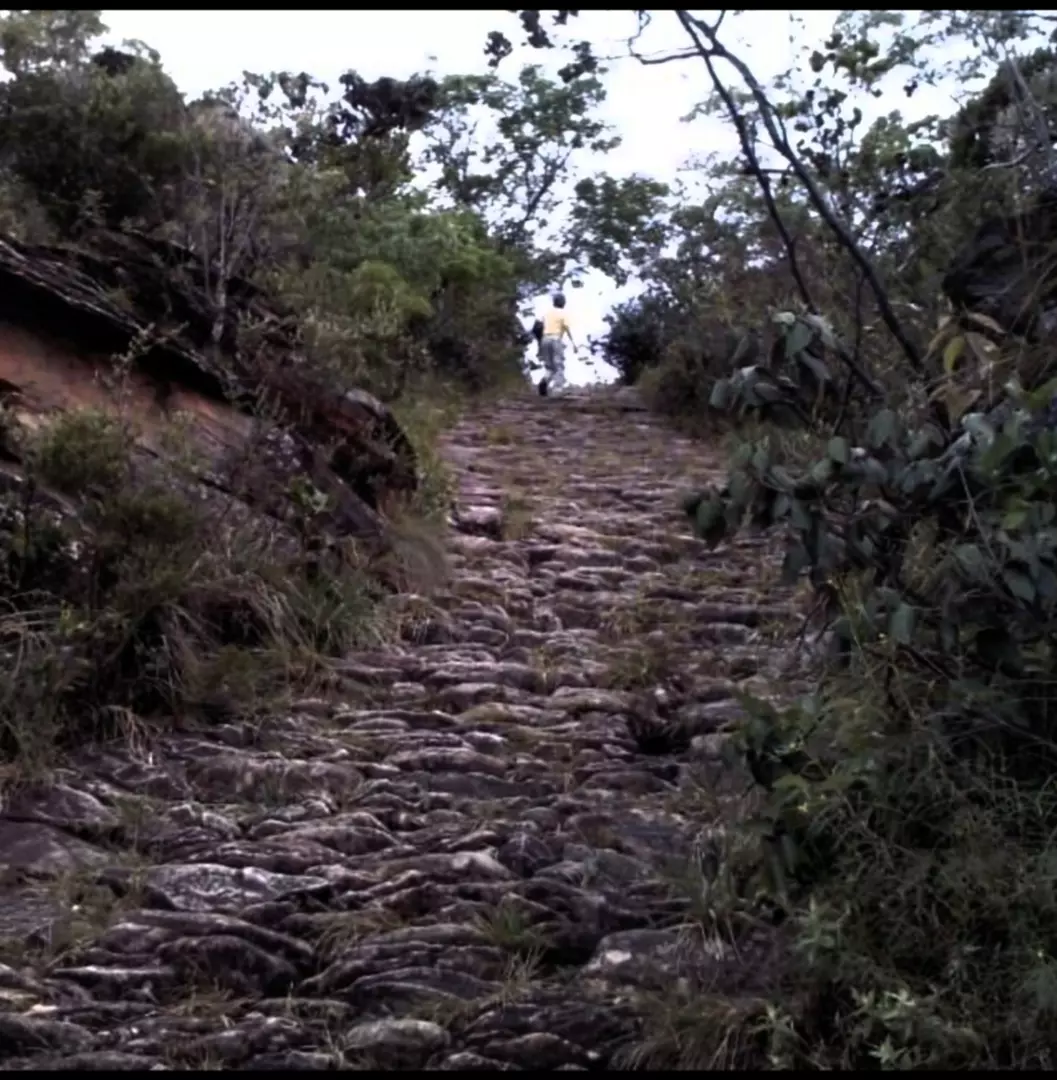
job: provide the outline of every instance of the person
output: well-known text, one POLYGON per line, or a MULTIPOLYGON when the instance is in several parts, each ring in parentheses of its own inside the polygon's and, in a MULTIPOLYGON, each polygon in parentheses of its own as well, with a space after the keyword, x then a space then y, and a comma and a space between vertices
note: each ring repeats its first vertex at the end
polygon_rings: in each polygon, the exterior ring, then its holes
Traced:
POLYGON ((544 314, 542 336, 540 340, 539 355, 545 370, 545 374, 539 385, 540 394, 545 395, 551 390, 561 391, 566 384, 564 364, 565 337, 576 348, 567 316, 564 310, 566 302, 565 296, 559 292, 552 295, 552 308, 544 314))

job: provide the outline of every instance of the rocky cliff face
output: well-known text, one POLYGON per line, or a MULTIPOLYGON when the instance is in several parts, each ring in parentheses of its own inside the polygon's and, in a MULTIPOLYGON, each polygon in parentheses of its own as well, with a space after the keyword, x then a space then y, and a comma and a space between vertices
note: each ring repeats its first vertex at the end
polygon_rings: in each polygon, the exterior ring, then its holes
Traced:
MULTIPOLYGON (((295 324, 269 307, 261 293, 247 281, 230 282, 228 307, 219 321, 210 304, 201 261, 182 248, 133 233, 99 233, 80 247, 31 247, 0 237, 0 398, 12 419, 31 428, 55 410, 87 406, 121 410, 135 428, 143 455, 163 458, 175 422, 197 457, 203 485, 237 491, 260 511, 282 520, 290 515, 289 490, 299 476, 330 496, 329 527, 336 535, 380 540, 387 499, 416 487, 416 469, 412 446, 386 407, 365 392, 339 393, 311 375, 301 356, 295 324), (243 342, 247 332, 253 337, 252 351, 243 342)), ((10 439, 8 469, 18 466, 10 439)))

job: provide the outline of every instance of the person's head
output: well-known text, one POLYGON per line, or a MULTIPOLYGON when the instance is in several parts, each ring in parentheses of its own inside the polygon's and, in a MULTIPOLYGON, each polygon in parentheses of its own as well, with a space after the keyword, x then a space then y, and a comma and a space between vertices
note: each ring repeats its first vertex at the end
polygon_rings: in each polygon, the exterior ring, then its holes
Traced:
POLYGON ((564 308, 566 304, 566 299, 563 293, 557 291, 552 297, 552 302, 555 308, 564 308))

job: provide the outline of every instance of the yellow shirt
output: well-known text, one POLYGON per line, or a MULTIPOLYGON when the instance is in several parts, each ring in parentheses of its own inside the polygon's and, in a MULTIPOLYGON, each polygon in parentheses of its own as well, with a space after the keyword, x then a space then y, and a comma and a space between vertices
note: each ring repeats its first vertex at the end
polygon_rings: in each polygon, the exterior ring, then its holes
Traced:
POLYGON ((563 310, 552 308, 543 315, 543 335, 559 337, 570 331, 569 323, 563 310))

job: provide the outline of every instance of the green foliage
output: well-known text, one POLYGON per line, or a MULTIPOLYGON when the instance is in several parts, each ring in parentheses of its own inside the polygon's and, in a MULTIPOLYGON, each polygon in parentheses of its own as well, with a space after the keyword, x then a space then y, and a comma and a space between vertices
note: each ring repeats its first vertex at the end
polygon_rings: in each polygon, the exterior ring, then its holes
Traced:
POLYGON ((621 142, 594 113, 606 97, 597 68, 567 74, 556 82, 545 77, 538 66, 524 66, 516 83, 506 83, 491 75, 449 77, 441 83, 441 107, 426 131, 430 140, 424 161, 441 171, 435 185, 449 199, 482 215, 493 227, 505 251, 518 253, 523 286, 539 287, 590 268, 603 271, 620 284, 662 244, 667 185, 639 176, 617 179, 600 173, 569 184, 582 157, 614 150, 621 142), (494 137, 483 140, 476 135, 482 117, 494 127, 494 137))
POLYGON ((0 42, 11 78, 0 87, 0 218, 24 236, 84 239, 94 227, 135 228, 187 247, 200 256, 216 346, 232 338, 234 294, 246 295, 246 282, 268 287, 303 324, 309 360, 340 380, 369 388, 390 400, 431 371, 476 390, 503 381, 520 363, 519 303, 528 295, 588 266, 601 267, 621 280, 659 244, 664 186, 637 177, 619 181, 600 175, 576 184, 580 160, 617 144, 597 111, 606 96, 595 71, 566 72, 557 83, 530 64, 509 84, 487 75, 367 80, 351 69, 342 75, 337 95, 308 73, 253 74, 186 104, 152 51, 137 43, 92 52, 105 29, 98 13, 9 12, 0 21, 0 42), (414 182, 426 169, 439 169, 438 183, 427 193, 414 182), (568 226, 555 220, 570 197, 577 208, 568 226), (474 134, 483 111, 492 127, 484 142, 474 134))
MULTIPOLYGON (((19 450, 27 481, 0 497, 0 645, 11 662, 0 683, 0 754, 23 764, 51 761, 57 748, 127 723, 255 710, 316 673, 325 662, 373 632, 376 588, 432 588, 447 572, 432 532, 450 511, 450 483, 433 445, 464 394, 499 387, 520 376, 520 300, 586 262, 623 275, 660 237, 639 226, 661 214, 664 187, 636 178, 617 183, 601 175, 576 188, 578 159, 616 144, 597 112, 605 92, 589 69, 554 83, 530 65, 512 85, 475 77, 366 80, 351 69, 342 75, 337 95, 307 72, 254 74, 186 103, 153 52, 138 42, 100 49, 100 12, 8 12, 0 16, 0 47, 9 78, 0 86, 0 222, 21 238, 76 243, 81 256, 93 260, 104 231, 145 233, 162 260, 177 252, 194 285, 196 327, 212 363, 250 365, 275 313, 310 381, 371 390, 394 406, 416 448, 422 481, 411 503, 391 510, 393 550, 382 557, 347 551, 323 567, 303 549, 325 499, 308 482, 288 492, 305 526, 303 537, 279 535, 236 506, 215 502, 175 464, 155 468, 133 448, 133 432, 108 415, 73 411, 19 450), (552 220, 573 191, 580 192, 574 235, 552 220), (496 131, 483 145, 472 138, 475 107, 489 113, 496 131), (441 184, 430 191, 416 183, 424 169, 440 166, 441 184)), ((148 285, 129 304, 150 301, 148 285)), ((171 310, 174 325, 188 312, 171 310)))
POLYGON ((120 730, 127 717, 189 720, 257 710, 270 704, 296 679, 310 678, 330 656, 339 655, 373 632, 371 586, 356 573, 333 566, 325 576, 312 576, 303 552, 274 536, 274 530, 239 518, 225 502, 204 502, 176 476, 148 473, 134 452, 132 433, 117 419, 104 414, 74 411, 55 420, 25 445, 26 480, 0 498, 0 586, 5 602, 0 622, 0 645, 9 661, 0 684, 0 756, 30 768, 51 762, 56 752, 92 735, 120 730))
MULTIPOLYGON (((709 888, 712 928, 740 927, 752 943, 770 925, 786 956, 753 1009, 703 1020, 709 1048, 738 1046, 750 1066, 827 1069, 1050 1069, 1057 1044, 1053 858, 1057 616, 1057 386, 1048 330, 1039 342, 1013 336, 1048 308, 1055 233, 1036 193, 1051 190, 1052 62, 1049 12, 980 12, 842 12, 830 36, 766 89, 720 39, 722 22, 674 13, 717 93, 697 111, 721 111, 740 133, 742 161, 711 164, 700 215, 673 216, 675 230, 705 249, 683 267, 660 257, 647 295, 615 314, 607 347, 626 373, 655 393, 689 347, 713 417, 735 424, 751 416, 759 436, 739 440, 724 485, 688 499, 684 507, 698 535, 716 547, 748 527, 785 539, 782 579, 814 591, 812 655, 801 657, 818 688, 803 701, 783 708, 747 696, 732 747, 753 775, 759 799, 727 846, 725 863, 709 888), (902 73, 908 97, 945 74, 991 81, 942 126, 933 117, 913 126, 893 111, 865 130, 855 94, 881 95, 881 79, 902 73), (705 344, 724 326, 739 342, 722 371, 705 344), (941 283, 950 296, 977 296, 990 310, 945 311, 941 283), (782 166, 763 170, 757 138, 765 135, 782 166), (983 220, 994 209, 1024 211, 1011 222, 983 220), (774 421, 798 425, 803 438, 786 439, 774 421), (725 85, 719 59, 744 85, 725 85), (969 255, 952 263, 952 254, 972 237, 969 255), (1012 313, 996 300, 1015 292, 1012 313)), ((531 45, 551 47, 557 35, 536 12, 521 12, 531 45)), ((498 64, 508 44, 498 34, 489 47, 498 64)))
POLYGON ((90 41, 102 28, 95 12, 10 13, 0 26, 6 65, 16 76, 0 86, 0 167, 29 189, 61 232, 69 233, 100 222, 114 227, 126 221, 163 221, 175 208, 167 193, 185 167, 182 138, 184 107, 179 93, 154 56, 143 50, 118 54, 127 62, 116 70, 88 58, 90 41))
POLYGON ((105 30, 100 11, 63 10, 59 11, 23 11, 5 11, 0 18, 0 47, 3 65, 6 71, 16 76, 37 72, 43 69, 69 67, 84 62, 88 57, 90 42, 102 35, 105 30))
POLYGON ((794 931, 799 993, 848 1018, 834 1029, 818 1005, 793 1011, 800 1064, 823 1068, 1047 1068, 1057 1036, 1052 1005, 1053 867, 1048 838, 1057 822, 1051 779, 1056 766, 1054 653, 1057 646, 1057 438, 1045 415, 1057 383, 1044 377, 1053 365, 979 315, 944 321, 931 346, 924 379, 907 379, 878 405, 848 376, 840 393, 833 365, 843 350, 831 327, 817 317, 780 311, 769 365, 750 366, 714 384, 710 405, 729 414, 788 411, 815 434, 818 453, 791 461, 772 432, 737 447, 724 487, 687 501, 686 510, 698 534, 714 547, 749 525, 787 538, 781 578, 790 585, 806 577, 818 597, 813 614, 824 622, 823 678, 815 695, 786 710, 749 699, 737 742, 766 800, 753 824, 758 862, 740 903, 782 911, 794 931))

